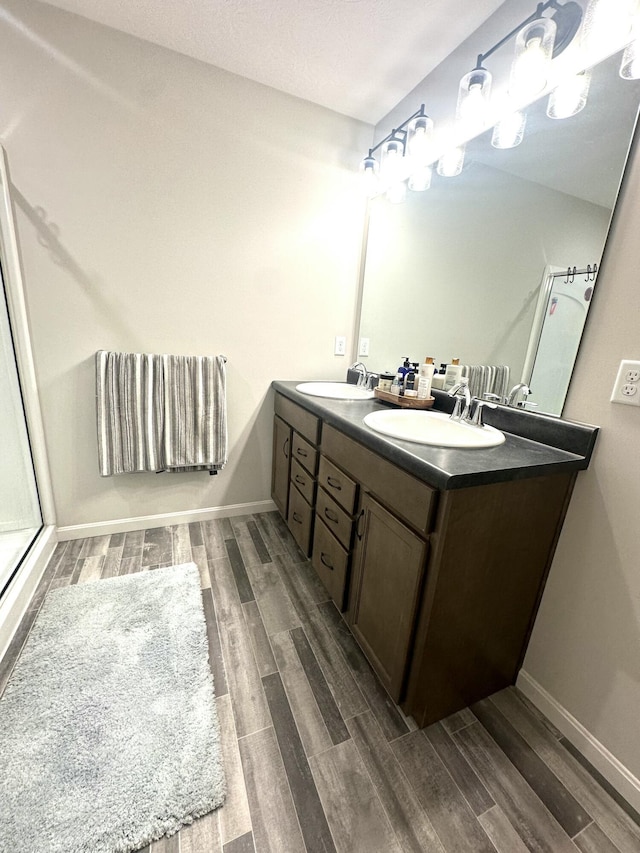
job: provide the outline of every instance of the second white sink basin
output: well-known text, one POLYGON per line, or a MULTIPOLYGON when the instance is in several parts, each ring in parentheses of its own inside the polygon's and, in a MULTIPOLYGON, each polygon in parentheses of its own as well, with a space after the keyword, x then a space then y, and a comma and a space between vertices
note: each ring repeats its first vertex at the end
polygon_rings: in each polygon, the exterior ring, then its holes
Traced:
POLYGON ((424 444, 446 447, 469 449, 485 448, 499 445, 505 441, 505 435, 491 426, 477 427, 451 420, 448 414, 437 412, 428 412, 412 410, 380 410, 364 416, 364 423, 375 431, 393 438, 424 444))
POLYGON ((319 381, 298 384, 295 389, 309 395, 314 396, 344 400, 366 400, 373 399, 375 395, 373 391, 344 382, 319 381))

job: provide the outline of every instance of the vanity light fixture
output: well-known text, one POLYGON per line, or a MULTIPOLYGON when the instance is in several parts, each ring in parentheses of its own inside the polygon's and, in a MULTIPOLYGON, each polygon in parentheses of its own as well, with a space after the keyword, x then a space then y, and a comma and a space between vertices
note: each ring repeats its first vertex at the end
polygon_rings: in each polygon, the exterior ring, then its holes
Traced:
POLYGON ((583 48, 597 59, 604 53, 616 50, 627 41, 630 33, 637 4, 636 0, 590 0, 586 9, 582 37, 583 48))
POLYGON ((631 27, 631 41, 624 50, 619 75, 624 79, 640 79, 640 1, 636 0, 631 27))
POLYGON ((574 0, 548 0, 537 4, 534 12, 483 53, 478 54, 475 67, 464 75, 459 83, 455 128, 452 133, 450 147, 443 149, 441 139, 436 150, 433 140, 433 122, 426 113, 424 105, 372 148, 361 164, 369 198, 384 192, 394 202, 405 200, 407 186, 414 191, 425 191, 431 184, 433 163, 437 160, 437 175, 448 177, 459 175, 464 165, 466 142, 494 124, 491 143, 494 148, 505 149, 515 147, 522 141, 527 119, 523 106, 546 89, 552 89, 547 106, 547 116, 554 119, 567 118, 576 114, 586 105, 591 79, 591 66, 609 53, 626 45, 619 74, 626 79, 640 79, 640 0, 590 0, 583 18, 583 7, 574 0), (484 64, 496 51, 515 38, 515 54, 511 69, 507 106, 496 123, 496 108, 490 105, 492 75, 484 64), (552 79, 551 62, 572 43, 582 25, 579 55, 583 53, 582 64, 576 67, 574 57, 568 62, 575 72, 563 79, 552 79), (379 160, 373 155, 379 151, 379 160))
POLYGON ((430 186, 431 174, 430 161, 433 130, 433 122, 425 111, 425 105, 421 104, 421 108, 391 131, 388 135, 369 150, 360 167, 365 180, 367 194, 371 197, 381 192, 386 192, 388 199, 395 202, 404 200, 407 178, 410 188, 416 191, 426 190, 430 186), (379 151, 380 162, 373 155, 379 151))

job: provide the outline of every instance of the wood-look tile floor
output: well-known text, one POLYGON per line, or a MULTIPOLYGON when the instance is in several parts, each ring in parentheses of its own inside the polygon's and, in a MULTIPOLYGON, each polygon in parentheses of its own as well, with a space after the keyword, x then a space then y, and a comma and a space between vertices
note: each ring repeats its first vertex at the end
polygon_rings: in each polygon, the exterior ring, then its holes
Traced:
POLYGON ((199 565, 229 793, 223 807, 172 836, 145 847, 146 853, 388 853, 432 851, 439 853, 640 853, 640 829, 631 810, 622 808, 570 750, 558 731, 512 687, 422 731, 390 701, 277 512, 59 543, 26 615, 0 667, 1 693, 48 589, 191 561, 199 565))

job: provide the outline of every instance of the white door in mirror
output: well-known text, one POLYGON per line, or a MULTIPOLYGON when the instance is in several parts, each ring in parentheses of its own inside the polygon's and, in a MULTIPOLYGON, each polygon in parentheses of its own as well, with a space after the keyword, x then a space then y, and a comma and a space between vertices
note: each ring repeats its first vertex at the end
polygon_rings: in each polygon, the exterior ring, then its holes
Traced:
POLYGON ((496 446, 506 441, 504 434, 490 426, 477 427, 451 420, 448 414, 437 412, 427 412, 412 410, 380 410, 364 416, 363 422, 375 431, 392 438, 441 447, 468 449, 478 449, 496 446))

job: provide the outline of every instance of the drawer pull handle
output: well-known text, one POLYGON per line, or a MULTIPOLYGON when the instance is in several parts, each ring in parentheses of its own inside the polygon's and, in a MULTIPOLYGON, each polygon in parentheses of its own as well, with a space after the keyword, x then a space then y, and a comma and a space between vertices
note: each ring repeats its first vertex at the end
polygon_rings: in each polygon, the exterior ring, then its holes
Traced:
POLYGON ((323 565, 329 569, 332 570, 334 569, 333 565, 326 559, 324 559, 328 556, 324 553, 326 552, 321 552, 320 560, 323 565))
POLYGON ((308 453, 304 449, 300 448, 297 448, 296 451, 297 455, 306 458, 308 457, 308 453))
POLYGON ((306 485, 306 480, 298 474, 296 474, 295 477, 295 482, 301 485, 306 485))
POLYGON ((341 483, 335 478, 328 476, 327 479, 327 483, 330 487, 339 491, 342 489, 341 483))
POLYGON ((337 524, 339 522, 339 518, 337 514, 332 510, 326 507, 325 506, 324 511, 325 517, 330 521, 337 524))
POLYGON ((289 447, 288 449, 290 439, 287 437, 283 445, 283 451, 284 457, 288 459, 289 457, 289 447))
POLYGON ((360 540, 361 540, 363 535, 360 531, 360 521, 363 517, 365 512, 364 507, 360 512, 357 519, 356 524, 356 535, 359 541, 360 540))
POLYGON ((297 512, 294 511, 292 515, 292 519, 297 523, 302 524, 302 519, 297 512))

